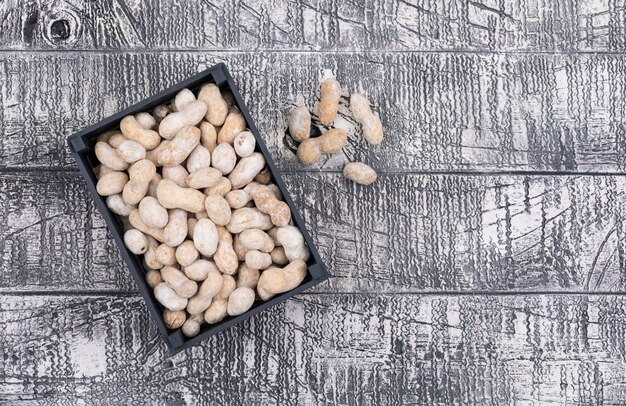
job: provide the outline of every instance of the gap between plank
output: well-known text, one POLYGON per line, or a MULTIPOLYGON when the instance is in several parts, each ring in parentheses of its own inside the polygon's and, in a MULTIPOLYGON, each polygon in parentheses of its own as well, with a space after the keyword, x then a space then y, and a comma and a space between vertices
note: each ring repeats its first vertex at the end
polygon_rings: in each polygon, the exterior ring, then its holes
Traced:
MULTIPOLYGON (((466 297, 469 296, 517 297, 522 296, 588 296, 592 297, 601 296, 612 296, 619 297, 626 296, 626 291, 595 291, 591 292, 569 291, 556 291, 552 290, 538 291, 494 291, 479 290, 475 291, 429 291, 397 292, 304 292, 294 297, 310 295, 321 296, 333 295, 334 296, 340 295, 349 296, 415 296, 434 297, 439 296, 443 297, 458 296, 466 297)), ((74 297, 126 297, 143 298, 139 292, 131 291, 68 291, 60 290, 38 291, 28 291, 18 292, 14 290, 8 291, 0 290, 0 294, 5 297, 57 296, 74 297)))
POLYGON ((591 56, 600 55, 625 57, 624 51, 589 51, 581 50, 575 51, 553 50, 489 50, 467 49, 427 50, 388 50, 380 49, 370 50, 366 49, 336 50, 312 49, 262 49, 258 48, 250 49, 229 49, 205 48, 131 48, 119 47, 121 48, 109 49, 69 48, 51 49, 30 49, 0 48, 0 52, 4 54, 55 54, 60 53, 64 54, 73 53, 79 54, 83 53, 102 54, 119 54, 123 53, 134 54, 177 53, 201 54, 208 53, 231 54, 244 54, 251 55, 272 53, 289 54, 321 54, 325 55, 332 54, 340 55, 369 54, 467 54, 490 55, 543 55, 566 56, 587 55, 591 56))
MULTIPOLYGON (((561 171, 539 170, 535 171, 525 170, 495 170, 491 171, 475 170, 408 170, 404 171, 386 170, 377 170, 378 174, 384 176, 418 175, 429 176, 535 176, 561 176, 610 177, 608 176, 619 177, 626 176, 626 171, 622 172, 614 171, 586 172, 580 171, 561 171)), ((81 174, 77 168, 47 167, 24 168, 8 167, 0 167, 0 175, 4 173, 11 174, 21 173, 26 174, 33 173, 37 174, 50 172, 55 173, 81 174)), ((279 169, 280 174, 314 174, 318 173, 327 174, 342 174, 341 170, 308 169, 296 170, 291 169, 285 170, 279 169)))

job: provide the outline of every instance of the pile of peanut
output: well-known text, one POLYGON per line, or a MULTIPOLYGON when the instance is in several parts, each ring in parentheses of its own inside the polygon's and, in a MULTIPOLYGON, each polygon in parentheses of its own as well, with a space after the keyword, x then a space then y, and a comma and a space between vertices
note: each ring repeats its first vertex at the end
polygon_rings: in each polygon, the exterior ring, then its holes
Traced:
POLYGON ((106 198, 108 208, 121 217, 125 228, 124 243, 132 253, 143 256, 147 284, 153 289, 156 299, 165 307, 163 318, 168 329, 181 329, 184 335, 190 337, 197 335, 203 323, 216 324, 228 316, 237 316, 249 310, 257 299, 265 301, 299 286, 307 274, 307 262, 310 252, 299 229, 293 225, 290 207, 284 202, 261 153, 255 152, 256 142, 252 133, 247 130, 245 118, 234 105, 233 95, 228 92, 222 93, 216 85, 210 83, 202 86, 197 95, 187 89, 180 91, 169 106, 160 105, 151 112, 128 116, 121 120, 120 129, 101 134, 95 147, 95 153, 101 164, 96 169, 98 193, 106 198))
MULTIPOLYGON (((325 154, 334 154, 340 151, 347 144, 348 138, 346 133, 342 129, 332 128, 317 138, 310 138, 311 115, 306 106, 299 106, 291 112, 288 125, 290 135, 295 141, 300 143, 297 150, 297 156, 301 163, 310 165, 316 162, 325 154)), ((355 121, 361 125, 363 137, 370 145, 379 145, 383 139, 383 129, 380 119, 372 112, 369 100, 361 93, 352 93, 350 97, 350 110, 355 121)), ((321 82, 320 89, 320 101, 317 112, 319 123, 325 126, 333 125, 337 114, 341 93, 340 83, 334 78, 329 78, 321 82)), ((376 181, 377 177, 376 171, 366 164, 359 162, 351 162, 344 165, 343 174, 347 179, 359 184, 368 185, 376 181)))

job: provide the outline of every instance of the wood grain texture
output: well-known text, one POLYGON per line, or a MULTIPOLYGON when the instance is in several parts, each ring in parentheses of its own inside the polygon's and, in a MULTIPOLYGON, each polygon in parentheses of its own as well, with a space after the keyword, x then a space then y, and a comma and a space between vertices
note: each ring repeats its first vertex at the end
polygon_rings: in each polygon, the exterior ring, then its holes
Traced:
POLYGON ((326 159, 313 169, 340 170, 346 160, 364 161, 383 171, 546 171, 623 172, 626 167, 626 56, 598 55, 566 56, 562 55, 369 54, 304 54, 300 53, 226 54, 183 53, 139 54, 128 53, 114 54, 0 54, 0 92, 2 112, 0 131, 0 167, 23 168, 75 167, 65 142, 67 136, 159 91, 220 60, 227 63, 274 157, 284 170, 307 170, 295 160, 293 141, 285 134, 288 113, 299 101, 313 107, 318 99, 318 84, 322 67, 334 69, 344 86, 344 97, 336 124, 349 132, 350 142, 342 154, 326 159), (387 135, 383 144, 374 148, 366 145, 346 106, 348 93, 359 87, 367 91, 381 117, 387 135))
POLYGON ((394 0, 351 2, 297 0, 191 1, 173 3, 155 1, 130 2, 122 0, 103 2, 36 0, 9 0, 0 3, 0 45, 4 49, 161 49, 244 50, 270 49, 291 50, 439 50, 492 51, 593 51, 625 51, 626 47, 624 33, 625 9, 622 1, 520 1, 410 0, 394 0))
MULTIPOLYGON (((602 176, 502 176, 384 175, 371 187, 356 186, 336 174, 288 173, 284 178, 326 265, 334 278, 317 288, 317 292, 345 292, 556 291, 573 292, 622 291, 626 286, 625 258, 626 254, 626 178, 602 176)), ((6 291, 100 291, 135 290, 134 286, 78 172, 4 174, 0 176, 0 223, 7 226, 0 229, 0 289, 6 291)))
POLYGON ((175 356, 169 357, 139 297, 0 296, 0 351, 4 362, 0 364, 0 405, 64 404, 205 405, 223 404, 246 405, 481 405, 564 405, 622 405, 626 399, 626 352, 623 345, 626 334, 626 299, 622 296, 497 297, 469 296, 301 295, 175 356))

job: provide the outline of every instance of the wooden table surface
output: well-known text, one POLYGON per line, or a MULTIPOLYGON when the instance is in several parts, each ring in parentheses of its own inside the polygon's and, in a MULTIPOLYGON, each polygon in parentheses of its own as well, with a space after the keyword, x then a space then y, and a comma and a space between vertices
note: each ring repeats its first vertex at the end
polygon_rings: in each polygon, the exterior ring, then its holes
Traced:
POLYGON ((154 1, 4 0, 0 5, 0 405, 318 405, 626 405, 626 64, 626 9, 623 0, 445 0, 372 0, 154 1), (220 61, 228 64, 333 277, 321 286, 180 354, 169 356, 71 157, 65 141, 70 134, 220 61), (358 87, 368 92, 387 132, 383 145, 368 148, 342 105, 339 119, 349 132, 350 143, 342 153, 308 169, 298 164, 286 134, 286 114, 299 100, 314 105, 323 68, 335 71, 346 95, 358 87), (369 188, 351 185, 339 174, 346 161, 365 161, 380 171, 379 181, 369 188))

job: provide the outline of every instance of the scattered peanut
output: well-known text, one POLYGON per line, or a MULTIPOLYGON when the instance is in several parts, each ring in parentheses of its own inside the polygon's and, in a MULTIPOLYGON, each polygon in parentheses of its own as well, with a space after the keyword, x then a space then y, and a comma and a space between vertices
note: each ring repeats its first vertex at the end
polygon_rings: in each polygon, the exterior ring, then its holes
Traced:
POLYGON ((289 120, 288 126, 291 137, 297 142, 301 142, 310 137, 311 117, 308 109, 304 106, 299 106, 292 111, 289 120))
POLYGON ((166 266, 161 269, 161 274, 163 279, 176 293, 180 297, 188 299, 195 295, 198 289, 197 283, 191 280, 181 271, 171 266, 166 266))
POLYGON ((318 109, 318 115, 320 123, 327 126, 333 124, 336 116, 341 93, 341 87, 338 81, 334 78, 329 78, 322 82, 320 88, 320 92, 321 98, 318 109))
POLYGON ((187 213, 181 209, 173 209, 169 211, 169 220, 163 232, 163 241, 168 245, 172 247, 176 247, 184 241, 187 235, 187 213))
POLYGON ((159 164, 166 166, 172 166, 181 164, 197 146, 200 140, 201 131, 197 128, 192 126, 185 126, 178 131, 169 144, 168 144, 160 150, 158 157, 159 164))
POLYGON ((364 95, 357 93, 352 93, 350 100, 350 109, 355 120, 361 124, 364 138, 369 144, 376 145, 380 144, 383 139, 383 132, 382 125, 379 118, 372 112, 369 100, 364 95))
POLYGON ((162 305, 168 309, 173 311, 184 310, 187 306, 188 300, 177 295, 175 291, 164 282, 161 282, 154 287, 154 293, 156 298, 162 305))
POLYGON ((193 240, 196 247, 201 254, 208 257, 213 255, 217 249, 219 238, 217 229, 214 223, 208 219, 201 219, 196 223, 194 231, 193 240))
POLYGON ((201 143, 208 151, 212 153, 215 148, 217 144, 217 133, 215 127, 208 122, 204 121, 200 124, 201 136, 201 143))
POLYGON ((171 108, 172 106, 172 111, 177 112, 181 111, 190 103, 196 100, 195 94, 188 89, 182 89, 175 97, 174 101, 172 103, 171 108))
POLYGON ((342 129, 335 128, 328 131, 321 136, 316 138, 310 138, 302 142, 298 148, 297 155, 300 161, 304 164, 309 165, 315 162, 321 158, 322 153, 327 154, 332 154, 341 150, 347 144, 347 135, 342 129))
POLYGON ((344 177, 356 183, 363 185, 368 185, 373 183, 377 180, 377 175, 376 171, 369 166, 363 163, 357 162, 352 162, 354 163, 349 163, 344 166, 343 173, 344 177))
POLYGON ((221 226, 217 227, 218 239, 218 246, 214 256, 215 264, 222 273, 230 275, 234 274, 237 270, 239 264, 237 255, 233 248, 233 241, 232 236, 226 228, 221 226))
POLYGON ((179 263, 183 267, 188 267, 198 259, 199 253, 194 244, 192 240, 186 240, 177 247, 175 251, 175 261, 179 263))
POLYGON ((99 179, 96 186, 97 192, 102 196, 108 196, 118 194, 124 190, 124 188, 128 181, 128 175, 124 172, 119 172, 115 171, 106 174, 99 179))

